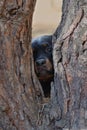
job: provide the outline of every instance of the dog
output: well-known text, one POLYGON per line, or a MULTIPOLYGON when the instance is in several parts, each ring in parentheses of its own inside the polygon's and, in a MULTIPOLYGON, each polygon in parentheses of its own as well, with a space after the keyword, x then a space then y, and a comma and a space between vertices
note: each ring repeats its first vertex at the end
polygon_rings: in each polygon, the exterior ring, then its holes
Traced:
POLYGON ((51 86, 50 85, 51 81, 53 81, 53 76, 54 72, 53 65, 52 50, 53 50, 52 45, 52 35, 43 35, 45 36, 41 36, 33 39, 32 42, 32 46, 33 54, 34 62, 35 72, 41 84, 44 94, 45 97, 49 97, 50 95, 50 90, 51 86))

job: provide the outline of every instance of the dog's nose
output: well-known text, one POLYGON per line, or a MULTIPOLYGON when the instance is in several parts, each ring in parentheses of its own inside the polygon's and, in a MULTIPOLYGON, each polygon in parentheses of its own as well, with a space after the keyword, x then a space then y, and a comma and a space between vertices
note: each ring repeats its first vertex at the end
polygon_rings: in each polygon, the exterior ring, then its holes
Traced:
POLYGON ((46 62, 46 60, 44 59, 38 59, 37 61, 36 59, 36 64, 40 66, 41 65, 45 64, 46 62))

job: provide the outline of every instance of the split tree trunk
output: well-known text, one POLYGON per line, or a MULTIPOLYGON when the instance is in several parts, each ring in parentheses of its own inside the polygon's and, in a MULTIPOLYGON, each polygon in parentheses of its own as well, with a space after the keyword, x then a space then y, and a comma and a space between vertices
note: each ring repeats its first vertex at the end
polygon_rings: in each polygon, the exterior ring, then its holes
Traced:
POLYGON ((35 0, 28 0, 24 1, 20 0, 2 0, 0 3, 0 130, 66 130, 64 129, 74 130, 87 129, 87 29, 87 4, 86 0, 63 0, 63 10, 62 19, 60 25, 56 31, 53 37, 54 47, 53 55, 54 65, 54 83, 51 84, 51 96, 49 102, 43 102, 43 93, 36 76, 35 77, 32 57, 32 53, 30 43, 31 39, 31 35, 32 17, 34 9, 35 4, 35 0))

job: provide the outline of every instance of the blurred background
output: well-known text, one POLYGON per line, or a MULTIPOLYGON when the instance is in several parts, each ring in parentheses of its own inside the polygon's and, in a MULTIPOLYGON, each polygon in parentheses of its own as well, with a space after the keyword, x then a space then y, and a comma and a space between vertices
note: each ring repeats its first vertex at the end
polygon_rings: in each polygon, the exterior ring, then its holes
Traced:
POLYGON ((37 0, 35 9, 33 17, 32 33, 32 37, 41 36, 39 35, 48 34, 53 34, 58 26, 61 19, 61 15, 62 11, 61 13, 62 5, 62 0, 37 0))

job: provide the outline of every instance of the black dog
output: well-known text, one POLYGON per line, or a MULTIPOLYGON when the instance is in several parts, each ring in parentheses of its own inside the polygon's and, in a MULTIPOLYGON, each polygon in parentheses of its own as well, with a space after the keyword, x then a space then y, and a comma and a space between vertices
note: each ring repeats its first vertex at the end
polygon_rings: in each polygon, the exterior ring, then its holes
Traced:
POLYGON ((53 66, 52 51, 52 37, 51 35, 48 35, 44 36, 38 37, 32 40, 32 47, 33 51, 34 63, 36 75, 37 75, 42 86, 44 93, 45 97, 49 97, 50 95, 50 84, 52 80, 53 82, 53 66))

